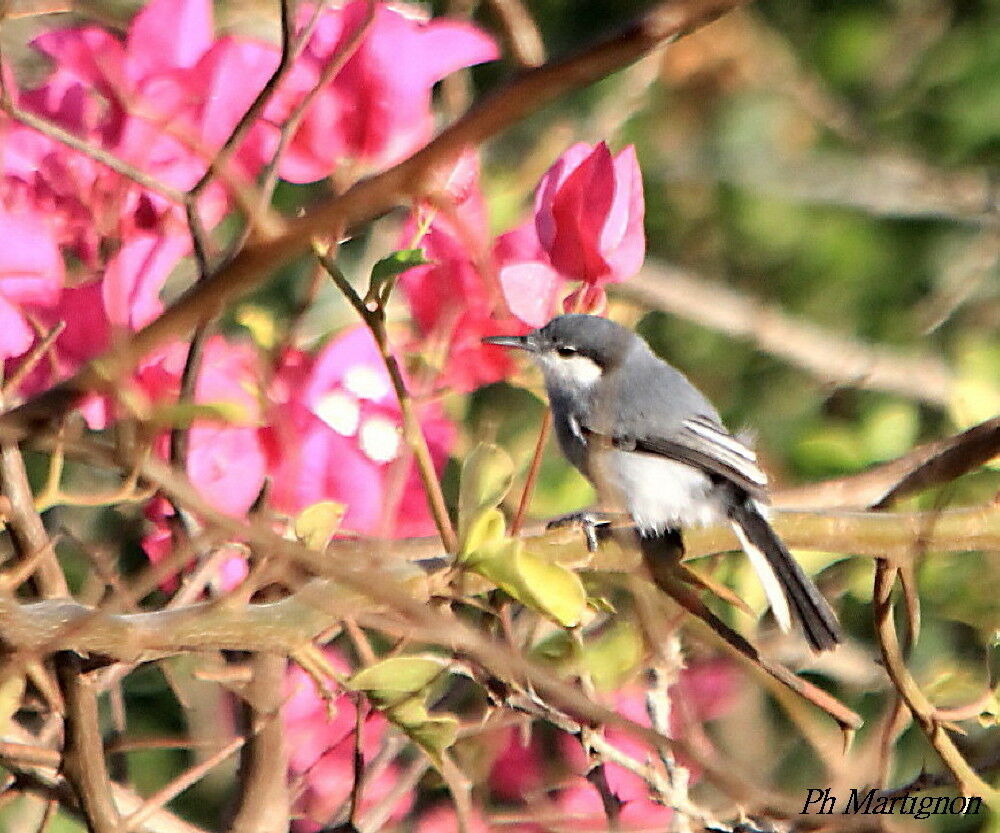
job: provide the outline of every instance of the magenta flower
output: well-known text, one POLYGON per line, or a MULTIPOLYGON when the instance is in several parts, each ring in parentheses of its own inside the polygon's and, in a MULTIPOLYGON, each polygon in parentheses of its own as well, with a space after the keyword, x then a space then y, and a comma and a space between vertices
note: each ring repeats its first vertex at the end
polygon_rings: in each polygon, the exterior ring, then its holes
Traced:
MULTIPOLYGON (((355 720, 355 702, 345 694, 335 699, 333 718, 328 715, 328 705, 320 696, 312 679, 298 666, 290 666, 285 677, 285 699, 282 716, 289 755, 289 773, 303 779, 304 787, 296 807, 308 819, 295 822, 296 831, 315 830, 335 812, 349 796, 354 782, 353 765, 355 720)), ((399 767, 393 762, 365 782, 362 804, 364 809, 377 804, 389 794, 400 775, 399 767)), ((387 730, 387 723, 380 713, 372 711, 363 720, 361 750, 367 764, 377 753, 387 730)), ((397 821, 407 812, 412 802, 412 793, 404 793, 392 809, 390 820, 397 821)), ((346 674, 351 670, 339 653, 327 648, 325 655, 338 671, 346 674)))
MULTIPOLYGON (((267 458, 259 437, 261 410, 259 398, 259 369, 256 351, 248 345, 231 343, 220 337, 214 337, 206 345, 195 387, 195 403, 219 408, 218 418, 195 419, 188 431, 187 475, 203 497, 219 510, 234 516, 244 515, 260 492, 266 472, 267 458)), ((148 398, 154 407, 175 401, 187 354, 187 344, 176 343, 159 351, 151 358, 144 361, 136 377, 136 385, 148 398)), ((164 435, 162 451, 166 452, 164 435)))
MULTIPOLYGON (((432 85, 456 70, 497 58, 499 51, 491 38, 472 25, 458 20, 422 19, 417 6, 378 3, 373 20, 362 42, 334 79, 315 97, 279 166, 281 177, 294 182, 311 182, 329 175, 341 161, 350 160, 374 169, 398 162, 426 142, 432 134, 434 122, 430 106, 432 85)), ((282 89, 285 109, 316 84, 329 59, 362 27, 368 3, 356 0, 338 8, 324 11, 299 62, 303 70, 282 89)), ((314 12, 310 4, 300 6, 299 19, 304 24, 314 12)), ((283 114, 277 111, 267 114, 276 121, 283 114)))
MULTIPOLYGON (((509 357, 482 344, 481 337, 500 333, 511 334, 524 330, 511 320, 494 318, 499 300, 492 298, 482 273, 484 262, 473 262, 469 246, 446 219, 438 217, 422 240, 425 257, 433 263, 407 270, 400 278, 399 286, 407 301, 418 335, 414 349, 419 349, 438 370, 437 386, 460 392, 465 392, 506 377, 514 367, 509 357)), ((463 217, 468 220, 475 214, 463 211, 463 217)))
MULTIPOLYGON (((53 69, 38 88, 13 92, 20 106, 44 116, 94 146, 109 151, 168 186, 184 191, 196 182, 277 64, 277 51, 270 45, 231 37, 213 38, 210 0, 153 0, 134 17, 124 41, 95 26, 48 31, 35 39, 31 46, 51 60, 53 69)), ((140 248, 160 250, 156 257, 162 260, 165 253, 153 237, 176 237, 165 245, 172 252, 187 235, 183 208, 155 191, 148 190, 87 157, 22 125, 0 121, 5 188, 0 201, 9 211, 43 211, 57 234, 59 244, 95 276, 106 266, 114 273, 116 252, 127 261, 141 255, 129 250, 137 237, 145 238, 140 248)), ((259 122, 238 150, 226 176, 246 180, 256 175, 273 142, 273 129, 259 122)), ((150 319, 160 286, 144 274, 141 288, 131 285, 125 294, 139 289, 134 310, 112 301, 111 320, 134 327, 150 319)), ((214 182, 198 201, 201 218, 208 227, 216 225, 232 202, 225 187, 214 182)), ((120 291, 110 287, 106 297, 120 291)))
MULTIPOLYGON (((31 44, 54 62, 56 70, 39 90, 22 96, 23 104, 56 119, 70 130, 98 143, 174 188, 187 189, 201 176, 211 155, 220 147, 278 63, 278 52, 270 45, 230 36, 214 39, 210 0, 152 0, 131 21, 124 43, 98 27, 72 28, 44 33, 31 44)), ((210 224, 218 220, 226 199, 217 193, 207 212, 210 224)), ((252 158, 246 175, 253 175, 261 160, 252 158)))
MULTIPOLYGON (((346 505, 343 527, 354 532, 400 536, 431 534, 434 528, 422 488, 400 428, 401 421, 399 403, 370 332, 357 326, 330 342, 314 360, 296 351, 286 355, 270 389, 272 405, 268 439, 271 452, 272 501, 277 508, 292 514, 320 500, 332 500, 346 505)), ((444 465, 455 431, 436 404, 420 407, 421 424, 438 469, 444 465)))
POLYGON ((550 264, 547 253, 542 249, 533 220, 529 220, 518 227, 498 237, 494 247, 494 256, 498 271, 498 277, 508 309, 517 319, 533 328, 541 327, 556 314, 558 296, 567 279, 550 264))
POLYGON ((64 277, 63 262, 50 229, 38 216, 27 214, 17 216, 0 212, 0 360, 21 355, 29 349, 35 337, 21 309, 23 305, 51 306, 56 302, 62 289, 64 277))
POLYGON ((628 147, 613 157, 606 144, 602 142, 593 147, 580 143, 568 149, 543 176, 536 191, 535 206, 535 223, 539 242, 553 268, 568 278, 595 285, 627 279, 638 272, 644 260, 645 240, 643 227, 644 203, 641 175, 633 147, 628 147))
MULTIPOLYGON (((260 492, 263 485, 268 459, 259 431, 261 412, 258 389, 259 370, 256 352, 248 345, 229 343, 221 337, 213 337, 206 345, 195 387, 195 403, 217 407, 219 417, 196 419, 188 428, 186 474, 201 496, 219 511, 237 517, 245 514, 260 492)), ((136 394, 146 395, 153 411, 176 400, 187 352, 187 345, 174 343, 144 361, 132 382, 136 394)), ((174 513, 173 507, 163 498, 154 498, 144 509, 151 528, 140 542, 150 561, 157 564, 174 550, 169 522, 174 513)), ((217 591, 231 590, 246 576, 245 554, 238 545, 232 543, 230 557, 222 559, 213 583, 217 591)), ((163 457, 168 455, 168 436, 165 432, 157 439, 156 452, 163 457)), ((176 578, 163 584, 168 591, 176 585, 176 578)))

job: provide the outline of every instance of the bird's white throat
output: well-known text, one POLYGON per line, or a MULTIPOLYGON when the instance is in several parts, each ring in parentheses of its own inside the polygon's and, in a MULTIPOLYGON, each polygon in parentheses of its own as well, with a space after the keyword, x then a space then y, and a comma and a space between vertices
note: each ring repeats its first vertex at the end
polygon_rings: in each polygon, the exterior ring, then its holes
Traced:
POLYGON ((567 357, 543 354, 537 358, 545 375, 555 381, 562 386, 571 388, 575 390, 585 390, 590 388, 601 378, 603 370, 596 362, 586 356, 578 354, 567 357))

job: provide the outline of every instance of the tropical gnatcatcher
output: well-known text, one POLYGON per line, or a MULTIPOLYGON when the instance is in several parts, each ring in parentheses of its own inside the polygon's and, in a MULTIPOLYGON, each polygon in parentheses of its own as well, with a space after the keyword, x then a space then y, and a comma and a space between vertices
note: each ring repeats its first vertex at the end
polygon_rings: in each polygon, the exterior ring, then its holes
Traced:
POLYGON ((568 460, 594 484, 600 494, 628 513, 643 539, 677 534, 681 528, 729 521, 761 582, 778 625, 786 632, 795 618, 814 651, 834 648, 842 639, 836 615, 766 520, 762 507, 767 500, 767 480, 752 449, 726 430, 716 410, 683 374, 656 356, 642 338, 610 320, 590 315, 567 314, 526 335, 487 337, 483 342, 528 350, 542 371, 560 447, 568 460))

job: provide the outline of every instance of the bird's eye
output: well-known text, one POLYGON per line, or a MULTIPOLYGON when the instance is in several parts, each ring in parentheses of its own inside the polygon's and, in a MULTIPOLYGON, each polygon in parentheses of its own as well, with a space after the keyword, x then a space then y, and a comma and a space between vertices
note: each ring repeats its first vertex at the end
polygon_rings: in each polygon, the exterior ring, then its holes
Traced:
POLYGON ((578 351, 574 348, 569 346, 560 346, 555 349, 557 353, 560 357, 567 358, 577 355, 578 351))

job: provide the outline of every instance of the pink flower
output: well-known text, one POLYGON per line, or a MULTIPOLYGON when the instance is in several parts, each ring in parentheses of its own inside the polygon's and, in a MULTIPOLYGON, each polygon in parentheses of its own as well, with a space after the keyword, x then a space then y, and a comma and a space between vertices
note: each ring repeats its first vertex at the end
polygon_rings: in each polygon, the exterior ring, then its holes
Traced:
MULTIPOLYGON (((220 409, 219 419, 195 419, 187 430, 186 474, 201 496, 220 511, 235 516, 244 515, 259 494, 263 485, 268 459, 259 431, 260 415, 257 356, 250 346, 230 343, 216 336, 206 344, 195 388, 195 403, 215 406, 220 409)), ((149 399, 153 409, 176 401, 188 347, 180 343, 168 346, 143 363, 131 384, 149 399)), ((173 542, 169 522, 174 513, 172 506, 160 497, 147 504, 145 513, 153 528, 142 538, 142 546, 151 562, 156 563, 167 557, 172 550, 173 542)), ((238 585, 247 573, 243 551, 234 544, 230 557, 222 559, 215 581, 216 590, 226 591, 238 585)), ((159 454, 165 458, 169 452, 168 437, 166 433, 159 437, 156 447, 159 454)))
POLYGON ((489 782, 494 794, 504 800, 525 799, 542 787, 544 783, 542 761, 546 759, 545 751, 535 735, 526 745, 523 741, 522 733, 516 727, 502 732, 502 738, 504 745, 502 751, 494 760, 490 771, 489 782))
MULTIPOLYGON (((450 195, 450 216, 438 212, 420 243, 429 264, 407 270, 399 279, 399 288, 406 299, 417 333, 411 349, 421 352, 428 363, 438 369, 437 386, 462 393, 505 378, 514 367, 510 356, 481 343, 482 336, 525 332, 527 328, 501 311, 504 301, 491 283, 494 266, 490 253, 484 201, 475 177, 469 183, 468 162, 462 161, 456 168, 457 174, 450 179, 457 187, 444 186, 443 192, 450 195)), ((401 245, 406 246, 417 226, 412 219, 403 230, 401 245)))
MULTIPOLYGON (((622 770, 627 788, 623 793, 621 786, 611 786, 611 790, 622 803, 618 829, 632 833, 660 833, 669 829, 672 812, 671 808, 655 803, 648 798, 648 791, 643 781, 637 776, 622 770)), ((577 779, 557 796, 556 803, 567 826, 577 831, 604 831, 609 828, 601 797, 594 786, 582 777, 577 779)), ((605 770, 609 772, 621 769, 614 765, 607 765, 605 770)))
MULTIPOLYGON (((61 116, 67 127, 92 139, 171 186, 184 190, 193 185, 205 170, 208 158, 220 147, 278 63, 278 52, 270 45, 233 37, 214 38, 210 0, 152 0, 132 20, 124 43, 97 27, 58 30, 42 34, 32 45, 49 57, 57 67, 52 77, 37 91, 24 97, 25 103, 52 117, 61 116)), ((221 217, 216 203, 209 224, 221 217)))
MULTIPOLYGON (((338 696, 333 704, 334 716, 328 717, 327 704, 318 694, 314 682, 297 666, 291 666, 286 673, 285 684, 286 698, 282 713, 289 758, 289 772, 304 780, 305 788, 297 804, 299 812, 315 822, 325 822, 348 799, 354 782, 353 766, 356 720, 355 702, 348 696, 338 696)), ((363 719, 361 751, 368 765, 381 748, 388 726, 381 714, 371 710, 363 719)), ((389 794, 400 774, 397 764, 389 764, 373 778, 366 778, 362 801, 363 809, 377 804, 389 794)), ((407 812, 412 801, 412 794, 403 794, 393 808, 390 818, 397 821, 407 812)), ((342 673, 349 673, 348 665, 338 653, 327 649, 326 654, 332 665, 342 673)), ((296 830, 316 830, 316 825, 307 820, 295 824, 296 830)))
MULTIPOLYGON (((134 17, 124 42, 99 27, 68 28, 42 33, 31 45, 53 62, 52 72, 37 89, 14 92, 20 106, 44 116, 97 148, 106 149, 164 184, 185 191, 197 181, 276 66, 279 58, 274 46, 232 37, 213 39, 210 0, 153 0, 134 17)), ((4 152, 1 160, 8 184, 0 198, 7 209, 44 211, 59 235, 59 242, 93 273, 131 245, 136 237, 167 237, 188 238, 183 208, 157 192, 144 188, 101 164, 23 126, 2 122, 4 152)), ((256 175, 274 143, 273 128, 257 123, 225 171, 225 179, 247 181, 256 175)), ((230 197, 225 187, 214 182, 202 195, 198 207, 204 225, 213 227, 230 207, 230 197)), ((111 315, 115 321, 149 318, 149 308, 111 315)), ((146 278, 145 300, 159 288, 146 278)))
POLYGON ((531 220, 498 237, 494 249, 494 255, 498 268, 498 277, 509 310, 516 318, 533 328, 541 327, 551 319, 556 312, 557 297, 565 282, 565 277, 553 268, 539 242, 535 222, 531 220))
POLYGON ((39 217, 31 214, 15 215, 0 212, 0 313, 0 360, 22 354, 28 350, 35 337, 20 307, 27 304, 50 306, 56 302, 63 285, 64 273, 63 261, 50 230, 39 217))
MULTIPOLYGON (((357 326, 330 342, 314 360, 294 351, 285 356, 270 390, 272 406, 268 435, 271 451, 272 500, 277 508, 294 513, 320 500, 333 500, 346 505, 343 527, 354 532, 400 536, 429 534, 435 530, 418 476, 402 435, 399 403, 373 339, 367 330, 357 326)), ((438 469, 443 465, 455 431, 436 404, 419 407, 420 422, 438 469)))
MULTIPOLYGON (((141 538, 141 546, 151 564, 159 564, 174 553, 174 537, 171 531, 171 523, 175 513, 172 505, 164 497, 155 497, 144 507, 144 515, 153 527, 141 538)), ((220 546, 220 552, 213 553, 213 557, 218 557, 217 567, 209 582, 209 586, 215 595, 223 594, 239 586, 249 573, 245 549, 238 544, 232 543, 220 546)), ((178 564, 174 573, 160 582, 160 587, 166 592, 173 592, 180 586, 177 574, 189 566, 178 564)))
MULTIPOLYGON (((378 3, 370 26, 359 46, 333 80, 316 96, 280 164, 281 177, 294 182, 308 182, 330 175, 341 160, 352 160, 377 169, 397 162, 428 141, 434 126, 430 105, 432 85, 458 69, 495 59, 499 54, 492 39, 472 25, 458 20, 420 20, 417 6, 378 3)), ((282 89, 285 110, 314 85, 328 62, 362 28, 368 3, 356 0, 323 13, 300 60, 305 71, 282 89)), ((314 13, 311 4, 300 7, 299 19, 303 24, 314 13)), ((284 114, 276 109, 268 114, 276 122, 284 114)))
MULTIPOLYGON (((454 806, 449 803, 441 803, 422 813, 414 826, 414 833, 459 833, 459 825, 454 806)), ((489 833, 490 827, 479 813, 474 810, 471 817, 468 821, 467 829, 468 833, 489 833)), ((504 830, 512 830, 510 826, 505 825, 504 830)), ((513 829, 521 828, 520 824, 513 829)))
MULTIPOLYGON (((266 473, 267 457, 259 436, 261 416, 258 387, 259 371, 256 352, 249 345, 226 342, 222 337, 214 337, 206 344, 195 388, 195 403, 219 407, 221 413, 217 419, 195 419, 188 430, 187 475, 200 494, 219 510, 234 516, 243 515, 259 494, 266 473)), ((178 343, 169 346, 144 362, 137 375, 136 384, 148 397, 154 406, 175 401, 189 346, 178 343)), ((164 436, 161 450, 166 453, 164 436)))
POLYGON ((606 144, 602 142, 593 147, 580 143, 567 150, 543 176, 536 191, 535 206, 535 222, 539 242, 553 268, 565 276, 591 284, 621 281, 637 273, 644 259, 645 241, 643 228, 644 202, 641 176, 633 147, 628 147, 613 157, 606 144))

